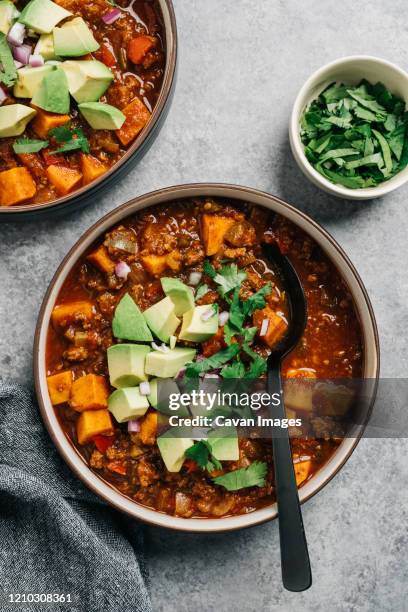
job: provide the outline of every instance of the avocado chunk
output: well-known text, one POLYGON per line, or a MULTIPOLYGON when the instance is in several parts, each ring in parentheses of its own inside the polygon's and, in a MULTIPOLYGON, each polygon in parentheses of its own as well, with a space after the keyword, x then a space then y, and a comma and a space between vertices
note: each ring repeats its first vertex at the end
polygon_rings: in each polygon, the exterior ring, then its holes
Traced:
POLYGON ((118 423, 126 422, 132 419, 140 417, 144 415, 149 407, 149 403, 146 396, 141 395, 138 387, 130 387, 118 389, 112 393, 108 399, 108 410, 111 412, 118 423))
POLYGON ((120 128, 123 124, 126 118, 122 112, 113 106, 99 102, 85 102, 78 105, 78 107, 81 113, 92 128, 97 129, 115 130, 120 128))
POLYGON ((183 320, 181 330, 179 335, 179 339, 194 342, 204 342, 214 335, 218 329, 218 309, 217 305, 203 305, 194 307, 183 315, 183 320), (213 314, 207 319, 207 313, 211 313, 211 309, 213 309, 213 314))
POLYGON ((100 45, 95 39, 92 32, 89 28, 84 20, 80 17, 76 17, 63 25, 53 30, 54 45, 55 53, 62 57, 78 57, 96 51, 100 45))
POLYGON ((187 407, 182 405, 175 410, 171 410, 169 406, 169 401, 171 394, 180 395, 180 390, 176 382, 172 378, 166 379, 162 379, 154 378, 149 381, 150 389, 150 393, 147 397, 150 405, 163 414, 170 416, 174 415, 186 417, 190 415, 187 407))
POLYGON ((119 302, 116 308, 112 324, 113 334, 117 338, 135 341, 148 342, 153 340, 153 337, 147 325, 142 313, 134 301, 128 293, 126 293, 119 302))
POLYGON ((29 28, 40 34, 46 33, 50 33, 57 24, 62 20, 72 15, 71 13, 50 0, 32 0, 25 6, 18 19, 19 22, 24 24, 29 28))
POLYGON ((14 19, 15 11, 14 4, 6 0, 0 0, 0 30, 3 34, 7 35, 13 23, 14 19))
POLYGON ((177 347, 167 352, 153 351, 146 356, 145 373, 161 378, 170 378, 176 376, 181 368, 188 362, 192 360, 196 353, 195 349, 177 347))
POLYGON ((69 92, 78 103, 91 102, 97 101, 105 92, 114 78, 114 76, 110 69, 101 62, 94 60, 69 60, 64 62, 61 66, 65 73, 68 81, 69 92))
POLYGON ((13 94, 15 97, 28 98, 32 98, 37 92, 41 84, 44 77, 55 69, 55 67, 51 65, 44 65, 39 67, 24 67, 17 70, 18 79, 13 89, 13 94))
POLYGON ((61 59, 55 54, 53 34, 51 33, 49 34, 42 34, 39 38, 34 50, 34 54, 38 54, 42 56, 45 61, 56 60, 61 59))
POLYGON ((217 460, 221 461, 237 461, 239 458, 239 449, 237 433, 235 428, 226 428, 222 427, 222 432, 215 430, 209 432, 208 437, 208 442, 210 445, 212 453, 217 460))
POLYGON ((163 342, 168 342, 171 335, 172 336, 179 325, 180 321, 175 314, 175 306, 172 300, 168 296, 155 304, 143 312, 143 315, 149 327, 154 334, 158 338, 163 342))
POLYGON ((157 438, 157 444, 164 463, 169 472, 179 472, 183 464, 185 457, 185 451, 194 444, 193 440, 190 438, 175 437, 174 433, 170 430, 165 433, 161 436, 157 438))
POLYGON ((35 110, 27 106, 20 104, 13 104, 0 107, 0 137, 9 137, 22 135, 28 123, 36 114, 35 110))
POLYGON ((179 279, 168 277, 163 277, 161 280, 162 287, 164 292, 173 302, 175 306, 175 312, 176 316, 180 316, 194 307, 194 296, 191 288, 183 283, 179 279))
POLYGON ((126 344, 117 344, 108 348, 107 353, 108 367, 111 385, 116 388, 121 388, 135 386, 140 382, 148 379, 145 373, 145 365, 146 355, 151 351, 150 347, 144 345, 126 344))
POLYGON ((70 109, 70 100, 67 80, 64 71, 58 66, 54 66, 54 70, 45 75, 38 89, 31 100, 33 104, 47 111, 59 114, 68 114, 70 109))

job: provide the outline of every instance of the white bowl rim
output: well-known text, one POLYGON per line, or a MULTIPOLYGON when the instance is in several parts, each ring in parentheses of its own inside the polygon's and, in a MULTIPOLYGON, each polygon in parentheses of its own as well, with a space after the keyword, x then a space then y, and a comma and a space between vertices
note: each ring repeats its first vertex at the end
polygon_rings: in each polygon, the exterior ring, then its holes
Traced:
POLYGON ((408 180, 408 167, 401 171, 391 179, 380 184, 375 187, 360 189, 352 189, 333 183, 317 172, 307 159, 304 152, 304 148, 300 138, 299 120, 309 93, 315 83, 322 79, 325 73, 331 70, 345 66, 349 63, 359 61, 376 63, 396 72, 408 83, 408 74, 402 68, 390 61, 376 56, 366 55, 354 55, 339 58, 324 65, 310 75, 300 90, 295 100, 289 124, 289 138, 292 151, 296 161, 303 173, 316 185, 328 193, 333 194, 345 199, 373 199, 383 196, 404 185, 408 180))
MULTIPOLYGON (((92 472, 64 434, 49 398, 46 379, 45 352, 48 327, 53 306, 63 283, 72 266, 89 246, 109 228, 139 210, 158 204, 194 197, 217 197, 258 204, 283 215, 302 229, 318 243, 337 266, 351 293, 360 318, 364 339, 364 351, 365 355, 364 374, 365 378, 374 380, 370 408, 374 403, 379 373, 379 343, 376 323, 371 304, 363 283, 353 265, 341 248, 328 232, 304 213, 282 200, 270 194, 251 188, 234 185, 214 183, 180 185, 161 189, 138 197, 115 209, 103 217, 84 233, 70 250, 59 266, 50 283, 39 312, 34 342, 34 375, 36 391, 42 418, 57 449, 68 465, 87 487, 113 507, 149 524, 179 531, 209 533, 231 531, 260 524, 278 517, 276 503, 243 515, 215 519, 174 517, 145 507, 126 497, 92 472)), ((330 481, 346 462, 359 442, 365 427, 364 423, 354 437, 345 439, 331 458, 299 491, 301 504, 312 497, 330 481)))

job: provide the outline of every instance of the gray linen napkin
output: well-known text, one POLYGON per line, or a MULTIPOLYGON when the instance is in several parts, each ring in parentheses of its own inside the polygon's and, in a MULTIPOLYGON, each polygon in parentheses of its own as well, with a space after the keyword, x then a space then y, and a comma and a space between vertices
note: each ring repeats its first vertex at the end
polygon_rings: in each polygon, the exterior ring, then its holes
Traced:
POLYGON ((43 426, 33 394, 22 386, 0 383, 0 610, 63 610, 73 612, 92 611, 151 612, 151 605, 145 582, 147 576, 143 560, 143 539, 142 526, 104 504, 76 479, 59 456, 43 426), (72 603, 8 603, 10 593, 49 593, 70 594, 72 603))

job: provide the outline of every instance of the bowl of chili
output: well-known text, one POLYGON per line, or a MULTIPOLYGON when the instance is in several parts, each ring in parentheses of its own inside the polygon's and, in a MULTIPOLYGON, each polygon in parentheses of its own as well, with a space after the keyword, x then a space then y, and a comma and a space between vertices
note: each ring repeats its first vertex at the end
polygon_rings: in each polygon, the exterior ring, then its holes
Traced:
POLYGON ((215 449, 204 451, 213 471, 204 471, 197 440, 186 445, 176 463, 171 465, 157 439, 157 411, 141 395, 151 392, 152 375, 160 376, 178 349, 176 369, 165 375, 174 376, 182 367, 212 376, 208 362, 217 368, 239 368, 242 376, 252 368, 260 374, 269 350, 285 328, 285 296, 272 270, 266 268, 258 245, 262 241, 274 242, 289 257, 302 282, 308 305, 308 324, 302 340, 283 362, 283 378, 359 378, 372 381, 366 414, 356 435, 339 440, 326 439, 318 421, 312 438, 291 442, 301 503, 320 491, 343 466, 359 441, 375 397, 379 368, 379 349, 376 323, 367 293, 353 265, 333 238, 308 216, 278 198, 250 188, 218 184, 198 184, 166 188, 134 199, 105 216, 81 237, 59 266, 44 298, 37 324, 34 349, 34 367, 36 390, 43 420, 60 454, 80 479, 105 501, 133 517, 155 525, 183 531, 218 532, 251 526, 273 519, 277 514, 273 485, 270 441, 239 440, 236 456, 218 460, 215 449), (225 328, 230 325, 225 310, 225 295, 235 287, 252 321, 243 325, 254 341, 246 348, 249 359, 215 362, 226 348, 225 328), (139 373, 139 387, 125 379, 132 390, 124 390, 119 371, 113 371, 110 353, 125 351, 127 360, 135 345, 147 355, 145 369, 149 376, 139 373), (155 340, 147 345, 130 344, 122 331, 118 313, 130 311, 145 315, 137 333, 149 342, 151 329, 155 340), (175 282, 187 300, 192 302, 194 312, 174 324, 174 309, 170 302, 175 282), (200 311, 199 332, 193 326, 195 311, 200 311), (151 322, 154 311, 160 313, 159 328, 151 322), (214 311, 218 319, 212 328, 214 311))
POLYGON ((115 8, 108 0, 96 0, 78 5, 70 0, 31 0, 25 8, 18 3, 14 6, 6 0, 0 9, 4 32, 0 30, 0 52, 6 68, 0 74, 0 220, 33 219, 41 215, 65 213, 87 204, 129 172, 151 145, 166 117, 174 88, 177 52, 177 37, 175 16, 171 0, 135 1, 122 0, 115 8), (45 2, 48 10, 42 11, 45 2))

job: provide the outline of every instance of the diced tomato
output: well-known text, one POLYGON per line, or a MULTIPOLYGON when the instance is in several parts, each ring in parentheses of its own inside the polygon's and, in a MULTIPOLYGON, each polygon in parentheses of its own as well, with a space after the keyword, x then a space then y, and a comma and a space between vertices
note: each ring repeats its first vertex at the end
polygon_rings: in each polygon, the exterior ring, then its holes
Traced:
POLYGON ((63 155, 61 154, 55 154, 51 153, 49 149, 44 149, 43 151, 42 149, 42 154, 44 161, 47 166, 52 165, 64 164, 65 163, 65 159, 63 155))
POLYGON ((112 442, 112 438, 107 436, 101 435, 96 435, 92 437, 93 442, 94 442, 96 447, 101 453, 105 453, 107 449, 111 446, 112 442))
POLYGON ((189 473, 193 473, 199 471, 200 469, 197 463, 191 459, 186 459, 184 463, 184 466, 188 474, 189 473))
POLYGON ((107 46, 103 45, 102 46, 95 54, 96 58, 107 66, 110 67, 114 66, 117 62, 117 61, 114 55, 107 46))
POLYGON ((109 463, 108 463, 106 467, 111 471, 121 475, 126 475, 126 465, 124 462, 120 461, 113 461, 109 463))
POLYGON ((128 44, 127 51, 128 56, 131 61, 135 64, 141 64, 143 61, 145 56, 149 50, 153 47, 155 43, 155 39, 149 36, 138 36, 138 37, 131 39, 128 44))

